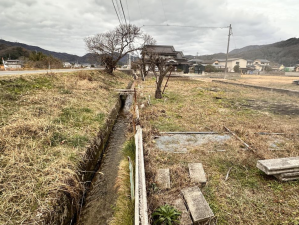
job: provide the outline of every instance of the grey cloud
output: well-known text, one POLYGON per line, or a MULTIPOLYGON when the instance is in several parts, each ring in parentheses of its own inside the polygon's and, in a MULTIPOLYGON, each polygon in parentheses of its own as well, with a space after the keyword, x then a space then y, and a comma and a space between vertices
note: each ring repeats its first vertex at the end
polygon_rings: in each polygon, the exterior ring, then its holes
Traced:
MULTIPOLYGON (((227 0, 215 0, 205 1, 191 0, 185 1, 153 0, 149 1, 141 0, 123 0, 126 18, 138 26, 153 24, 154 25, 169 24, 203 26, 228 26, 231 22, 234 34, 232 38, 231 49, 243 47, 247 45, 270 43, 295 36, 299 34, 297 30, 298 18, 294 8, 299 7, 299 2, 295 0, 280 1, 276 0, 253 0, 249 1, 227 0), (130 14, 127 13, 127 1, 130 14)), ((55 0, 21 0, 9 1, 0 0, 0 38, 12 41, 17 41, 39 46, 51 50, 82 55, 86 53, 84 42, 84 37, 112 29, 119 23, 111 1, 103 0, 65 0, 61 1, 55 0)), ((169 27, 145 27, 141 29, 150 34, 161 44, 174 45, 177 50, 184 50, 184 54, 207 54, 219 52, 225 52, 226 48, 228 29, 200 29, 169 27)))

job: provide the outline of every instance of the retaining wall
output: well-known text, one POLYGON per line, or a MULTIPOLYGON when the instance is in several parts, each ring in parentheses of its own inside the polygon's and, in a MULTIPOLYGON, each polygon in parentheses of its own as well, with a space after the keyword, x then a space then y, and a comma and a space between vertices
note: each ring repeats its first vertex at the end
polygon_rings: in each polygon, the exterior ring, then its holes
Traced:
POLYGON ((295 77, 299 77, 299 72, 285 72, 285 75, 288 76, 295 77))

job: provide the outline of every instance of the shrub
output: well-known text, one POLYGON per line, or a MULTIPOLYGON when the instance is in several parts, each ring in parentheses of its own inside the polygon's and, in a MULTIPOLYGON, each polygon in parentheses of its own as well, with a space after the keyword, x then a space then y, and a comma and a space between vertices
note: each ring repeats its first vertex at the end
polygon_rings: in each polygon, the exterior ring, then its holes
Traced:
POLYGON ((239 73, 240 71, 240 66, 239 65, 235 65, 234 68, 234 72, 239 73))
POLYGON ((165 206, 161 206, 156 209, 153 213, 152 215, 153 219, 153 225, 175 225, 179 224, 179 217, 181 216, 181 212, 176 209, 173 207, 167 204, 163 205, 165 206))

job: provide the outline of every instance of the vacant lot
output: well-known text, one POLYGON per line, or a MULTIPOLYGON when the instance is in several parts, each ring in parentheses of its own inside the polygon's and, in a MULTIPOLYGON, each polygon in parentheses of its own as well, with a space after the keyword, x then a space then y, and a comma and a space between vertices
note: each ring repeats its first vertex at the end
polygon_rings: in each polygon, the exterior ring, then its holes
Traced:
POLYGON ((229 81, 231 82, 235 82, 252 85, 269 87, 285 89, 291 90, 295 90, 299 91, 299 85, 293 84, 291 83, 295 80, 299 80, 299 77, 295 77, 277 76, 272 76, 252 75, 243 75, 240 77, 242 78, 235 81, 229 81))
POLYGON ((85 161, 86 148, 105 122, 109 113, 116 103, 119 95, 114 92, 114 88, 125 88, 131 79, 124 74, 116 72, 116 77, 97 71, 81 71, 76 73, 27 76, 19 78, 0 80, 0 224, 10 224, 33 223, 41 224, 42 219, 54 210, 59 192, 63 192, 78 200, 83 187, 77 175, 80 162, 85 161))
MULTIPOLYGON (((295 156, 299 156, 299 111, 298 98, 276 93, 253 89, 221 84, 210 83, 192 80, 170 79, 163 99, 154 101, 151 97, 151 104, 141 111, 142 121, 145 132, 146 169, 147 173, 147 187, 149 194, 149 207, 151 211, 165 203, 170 203, 178 197, 182 188, 194 185, 190 181, 188 173, 188 162, 202 162, 208 179, 207 185, 202 189, 203 193, 216 216, 219 224, 299 224, 299 181, 282 183, 271 176, 267 176, 256 168, 256 161, 260 159, 295 156), (209 142, 197 147, 189 147, 186 154, 163 152, 156 147, 154 137, 163 131, 213 131, 221 133, 225 133, 224 125, 234 132, 255 150, 246 150, 240 141, 232 138, 222 143, 209 142), (163 191, 158 188, 155 180, 156 172, 158 168, 169 168, 171 177, 171 190, 163 191), (269 135, 261 135, 257 132, 282 133, 286 134, 281 136, 269 135), (231 167, 229 178, 225 181, 226 174, 231 167)), ((154 80, 149 80, 140 84, 140 102, 147 105, 148 95, 154 96, 154 80)))

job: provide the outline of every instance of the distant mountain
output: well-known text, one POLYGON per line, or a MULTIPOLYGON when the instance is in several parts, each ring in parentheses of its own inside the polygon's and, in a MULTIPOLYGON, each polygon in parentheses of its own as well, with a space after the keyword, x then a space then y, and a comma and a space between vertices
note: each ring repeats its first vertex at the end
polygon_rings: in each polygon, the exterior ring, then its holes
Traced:
POLYGON ((77 62, 77 61, 82 63, 81 60, 84 56, 83 57, 79 57, 79 56, 66 53, 60 53, 52 51, 46 50, 37 46, 33 46, 21 43, 15 42, 11 42, 0 39, 0 45, 3 45, 11 47, 20 47, 27 50, 41 52, 46 55, 50 55, 63 61, 72 62, 77 62))
MULTIPOLYGON (((278 63, 287 66, 293 66, 299 63, 299 38, 290 38, 290 39, 283 41, 271 44, 265 45, 254 45, 245 47, 238 49, 232 50, 229 54, 229 58, 243 58, 249 60, 262 59, 266 59, 272 62, 278 63)), ((208 60, 220 58, 224 59, 226 57, 226 53, 216 53, 218 54, 206 55, 198 56, 198 58, 208 60)), ((189 58, 194 58, 194 56, 186 56, 189 58)))
MULTIPOLYGON (((90 64, 96 63, 96 60, 93 54, 89 53, 81 57, 76 55, 65 53, 56 52, 52 51, 46 50, 37 46, 33 46, 22 43, 15 42, 11 42, 0 39, 0 57, 4 57, 6 58, 10 57, 12 59, 16 59, 22 56, 28 57, 30 53, 31 52, 38 51, 36 52, 41 52, 46 55, 51 55, 54 57, 59 59, 64 62, 68 62, 75 63, 75 62, 82 63, 92 63, 90 64)), ((128 56, 125 56, 120 60, 120 64, 127 64, 128 60, 128 56)))

